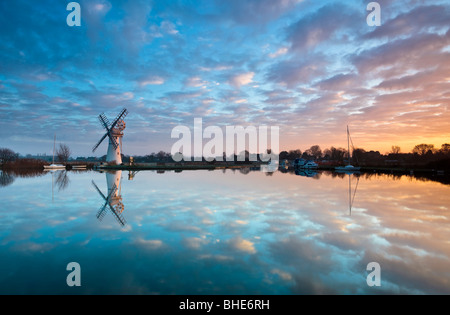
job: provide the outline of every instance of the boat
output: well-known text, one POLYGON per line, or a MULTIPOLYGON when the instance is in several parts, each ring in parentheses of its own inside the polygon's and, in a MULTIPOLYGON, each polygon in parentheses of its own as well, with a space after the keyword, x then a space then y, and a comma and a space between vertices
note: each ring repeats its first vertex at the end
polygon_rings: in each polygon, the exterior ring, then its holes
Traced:
POLYGON ((72 165, 72 169, 75 170, 85 170, 87 169, 87 165, 72 165))
POLYGON ((318 168, 318 164, 312 161, 308 161, 304 159, 296 159, 294 162, 294 166, 295 168, 306 169, 314 169, 318 168))
POLYGON ((356 172, 360 171, 361 168, 360 167, 356 167, 351 164, 351 160, 352 158, 350 152, 350 135, 349 128, 347 125, 347 131, 348 149, 348 164, 345 166, 340 166, 335 168, 335 171, 339 172, 343 172, 348 173, 356 172))
POLYGON ((63 165, 56 164, 52 164, 50 165, 46 165, 44 166, 44 170, 64 170, 67 168, 63 165))
POLYGON ((318 172, 314 170, 310 169, 298 169, 296 170, 295 171, 295 175, 300 176, 307 177, 311 178, 317 176, 318 174, 318 172))
POLYGON ((65 170, 66 168, 67 167, 61 164, 55 164, 54 160, 55 154, 56 139, 56 135, 55 134, 54 140, 53 157, 52 164, 50 165, 44 165, 44 170, 65 170))
POLYGON ((296 158, 298 159, 295 159, 294 163, 294 167, 296 168, 300 168, 304 166, 306 164, 306 160, 300 158, 296 158))
POLYGON ((355 172, 360 171, 361 168, 360 167, 356 167, 352 165, 346 165, 348 166, 343 166, 337 167, 334 169, 338 172, 346 172, 344 173, 351 172, 355 172))
POLYGON ((305 163, 303 167, 303 168, 310 169, 314 169, 318 168, 318 164, 312 161, 309 161, 305 163))

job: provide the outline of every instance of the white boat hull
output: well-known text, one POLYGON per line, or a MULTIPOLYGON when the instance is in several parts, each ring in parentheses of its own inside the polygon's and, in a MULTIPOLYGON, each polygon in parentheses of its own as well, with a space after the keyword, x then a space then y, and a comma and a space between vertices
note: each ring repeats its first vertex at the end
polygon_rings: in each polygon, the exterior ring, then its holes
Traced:
POLYGON ((67 168, 63 165, 55 165, 51 164, 53 165, 47 165, 49 166, 45 165, 44 168, 46 170, 63 170, 67 168))
POLYGON ((342 167, 336 167, 335 170, 337 172, 356 172, 360 171, 361 168, 360 167, 356 167, 349 165, 348 166, 342 167))

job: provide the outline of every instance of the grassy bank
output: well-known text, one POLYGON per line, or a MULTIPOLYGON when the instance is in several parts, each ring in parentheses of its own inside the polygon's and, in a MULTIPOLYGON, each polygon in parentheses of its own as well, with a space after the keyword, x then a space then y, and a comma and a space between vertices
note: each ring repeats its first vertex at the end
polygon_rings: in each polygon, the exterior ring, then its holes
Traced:
MULTIPOLYGON (((31 174, 35 173, 37 175, 44 172, 44 166, 47 166, 51 164, 47 161, 35 159, 18 159, 1 165, 0 169, 6 172, 15 174, 16 175, 27 174, 31 174)), ((71 170, 79 166, 86 166, 86 169, 93 169, 96 163, 90 162, 69 162, 64 164, 67 170, 71 170)))
POLYGON ((96 169, 103 170, 128 170, 132 171, 151 170, 207 170, 220 169, 245 168, 260 167, 263 163, 250 162, 246 163, 220 162, 211 163, 205 162, 186 162, 184 163, 142 163, 131 165, 126 164, 122 165, 109 165, 107 164, 96 166, 96 169))
POLYGON ((44 165, 48 165, 47 161, 32 159, 20 159, 3 164, 1 168, 4 172, 10 173, 16 176, 38 176, 44 174, 44 165))

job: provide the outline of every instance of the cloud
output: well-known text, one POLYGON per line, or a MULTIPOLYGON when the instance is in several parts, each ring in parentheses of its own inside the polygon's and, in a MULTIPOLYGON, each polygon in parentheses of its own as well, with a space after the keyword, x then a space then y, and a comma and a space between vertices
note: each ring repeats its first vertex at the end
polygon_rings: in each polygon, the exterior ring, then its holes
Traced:
POLYGON ((293 279, 291 274, 287 272, 278 269, 274 269, 273 268, 272 273, 277 275, 282 279, 286 281, 291 281, 293 279))
POLYGON ((231 77, 229 81, 231 85, 237 88, 247 85, 253 82, 253 80, 255 73, 253 72, 248 72, 240 74, 231 77))
POLYGON ((448 6, 440 5, 422 5, 412 9, 412 10, 398 15, 391 19, 383 22, 381 26, 376 28, 372 31, 362 35, 362 39, 380 39, 387 38, 391 40, 400 37, 404 37, 405 35, 414 36, 421 33, 426 32, 431 29, 446 30, 448 29, 448 22, 450 18, 450 9, 448 6))
POLYGON ((340 91, 344 90, 347 91, 361 84, 361 78, 354 74, 339 74, 316 83, 317 88, 324 90, 333 91, 340 91))
POLYGON ((256 250, 254 246, 254 243, 250 241, 243 239, 237 238, 229 241, 229 244, 232 249, 236 250, 250 254, 255 254, 256 252, 256 250))
POLYGON ((283 47, 279 49, 274 53, 272 53, 268 55, 271 58, 277 58, 286 54, 287 52, 288 54, 288 49, 287 47, 283 47))
POLYGON ((423 70, 441 63, 440 54, 446 54, 439 52, 444 48, 450 44, 450 29, 446 34, 442 35, 426 33, 404 39, 401 39, 383 44, 374 48, 363 51, 360 53, 351 57, 353 64, 357 67, 360 74, 365 75, 380 73, 390 77, 413 70, 423 70))
POLYGON ((208 82, 204 81, 199 77, 197 76, 193 76, 195 77, 190 77, 187 79, 186 79, 185 83, 184 83, 186 87, 200 87, 207 86, 208 84, 208 82))
POLYGON ((155 250, 160 248, 164 245, 162 241, 160 240, 152 240, 138 239, 134 242, 138 245, 150 250, 155 250))
POLYGON ((271 66, 271 69, 267 72, 266 76, 268 80, 284 85, 290 88, 294 87, 300 84, 307 84, 319 78, 326 73, 327 62, 324 56, 316 55, 309 55, 311 56, 306 56, 302 59, 291 59, 280 62, 271 66))
POLYGON ((184 243, 186 247, 190 249, 197 250, 201 249, 202 246, 208 243, 209 242, 204 239, 196 237, 190 237, 192 238, 187 238, 183 240, 184 243))
MULTIPOLYGON (((193 5, 189 2, 171 2, 80 0, 83 9, 82 28, 68 28, 59 7, 46 0, 42 0, 39 7, 17 0, 8 4, 0 2, 0 18, 7 22, 0 31, 1 84, 0 97, 2 123, 10 132, 3 135, 7 145, 20 152, 31 153, 41 148, 29 140, 34 134, 42 138, 51 138, 51 133, 71 125, 81 125, 80 134, 62 131, 69 142, 77 143, 76 155, 89 155, 91 144, 82 144, 94 127, 99 112, 113 112, 125 106, 140 119, 129 118, 134 136, 129 138, 131 152, 144 150, 138 142, 146 138, 140 134, 152 133, 155 146, 163 144, 165 151, 171 148, 167 140, 172 125, 186 121, 194 114, 200 114, 220 124, 249 123, 259 124, 268 123, 280 125, 283 131, 283 147, 294 149, 312 145, 311 141, 338 141, 333 135, 348 123, 365 126, 365 139, 370 139, 370 133, 381 132, 397 136, 399 143, 407 135, 410 142, 420 138, 419 130, 425 130, 429 136, 441 125, 441 130, 434 138, 450 135, 448 122, 448 78, 450 46, 449 9, 443 1, 382 1, 383 21, 381 28, 367 27, 365 3, 313 2, 288 0, 212 1, 200 0, 200 5, 193 5), (31 12, 24 21, 23 12, 31 12)), ((372 140, 360 145, 375 146, 384 144, 372 140)))
POLYGON ((143 78, 138 81, 139 86, 144 87, 148 85, 163 85, 165 82, 164 78, 163 78, 159 76, 149 76, 144 78, 143 78))
POLYGON ((219 0, 215 0, 216 5, 220 8, 219 12, 225 17, 230 19, 239 24, 264 24, 269 22, 272 20, 277 18, 284 13, 295 8, 296 5, 302 2, 302 0, 284 0, 280 1, 266 0, 249 0, 245 1, 237 0, 229 0, 226 2, 219 0))
POLYGON ((301 18, 299 21, 291 25, 287 30, 287 39, 291 44, 291 49, 298 52, 303 52, 308 50, 312 50, 322 43, 328 42, 332 39, 336 39, 342 30, 351 27, 358 20, 353 8, 341 3, 332 4, 326 5, 310 14, 301 18))
POLYGON ((161 30, 166 33, 170 35, 175 35, 179 34, 179 32, 176 28, 175 24, 169 21, 163 21, 161 24, 161 30))
POLYGON ((389 90, 417 89, 426 89, 427 86, 436 82, 442 82, 446 77, 450 68, 450 66, 417 73, 412 75, 408 75, 397 78, 385 80, 378 85, 377 88, 389 90))

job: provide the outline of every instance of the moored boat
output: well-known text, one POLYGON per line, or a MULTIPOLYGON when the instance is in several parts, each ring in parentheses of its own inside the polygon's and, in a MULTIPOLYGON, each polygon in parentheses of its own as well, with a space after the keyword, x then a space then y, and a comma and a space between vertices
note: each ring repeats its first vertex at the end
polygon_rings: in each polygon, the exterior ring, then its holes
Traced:
POLYGON ((361 167, 356 167, 352 165, 351 164, 351 160, 352 158, 350 152, 350 135, 349 128, 347 125, 347 131, 348 149, 348 164, 345 166, 339 166, 335 168, 335 171, 338 172, 342 172, 349 173, 356 172, 360 171, 361 167))
POLYGON ((44 165, 44 170, 62 170, 66 169, 66 166, 59 164, 52 164, 50 165, 44 165))
POLYGON ((54 140, 53 157, 52 164, 48 165, 44 165, 44 170, 62 170, 66 169, 66 166, 61 164, 55 164, 54 160, 55 154, 56 139, 56 135, 54 136, 54 140))

